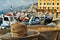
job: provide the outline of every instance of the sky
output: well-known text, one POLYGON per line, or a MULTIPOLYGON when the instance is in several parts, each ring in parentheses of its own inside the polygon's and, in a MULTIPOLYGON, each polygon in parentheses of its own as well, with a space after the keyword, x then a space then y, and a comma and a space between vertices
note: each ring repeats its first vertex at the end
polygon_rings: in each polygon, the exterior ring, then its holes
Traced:
POLYGON ((29 4, 37 2, 37 0, 0 0, 0 11, 4 9, 10 8, 11 4, 13 7, 17 7, 29 5, 29 4))

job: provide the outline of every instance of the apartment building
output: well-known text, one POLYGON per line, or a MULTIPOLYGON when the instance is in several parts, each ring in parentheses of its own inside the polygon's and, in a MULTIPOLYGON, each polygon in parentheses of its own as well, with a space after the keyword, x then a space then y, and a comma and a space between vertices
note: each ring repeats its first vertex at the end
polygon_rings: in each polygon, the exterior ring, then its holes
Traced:
MULTIPOLYGON (((51 12, 55 12, 55 11, 59 13, 60 14, 60 0, 38 0, 38 8, 39 10, 44 9, 42 10, 46 9, 44 10, 50 10, 51 12)), ((59 16, 60 16, 60 15, 59 15, 59 16)))
POLYGON ((38 9, 46 9, 50 10, 49 9, 53 10, 56 9, 59 13, 60 11, 60 0, 38 0, 38 9))

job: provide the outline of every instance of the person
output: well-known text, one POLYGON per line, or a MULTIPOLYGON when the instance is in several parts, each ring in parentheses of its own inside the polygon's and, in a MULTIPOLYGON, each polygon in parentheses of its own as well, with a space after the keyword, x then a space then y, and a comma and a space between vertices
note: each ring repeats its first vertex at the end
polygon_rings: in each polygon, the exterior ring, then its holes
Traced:
POLYGON ((17 12, 16 16, 16 20, 19 21, 21 13, 19 12, 17 12))
POLYGON ((22 22, 22 20, 19 15, 18 20, 20 22, 22 22))

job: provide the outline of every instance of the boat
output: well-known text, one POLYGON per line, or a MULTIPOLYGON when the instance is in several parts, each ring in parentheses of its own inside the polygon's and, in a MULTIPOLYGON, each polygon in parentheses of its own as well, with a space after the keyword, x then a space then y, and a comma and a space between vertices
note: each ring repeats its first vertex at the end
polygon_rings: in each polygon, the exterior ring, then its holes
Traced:
POLYGON ((1 27, 4 28, 10 28, 10 25, 16 22, 16 19, 15 21, 14 16, 8 13, 2 16, 2 22, 1 27))

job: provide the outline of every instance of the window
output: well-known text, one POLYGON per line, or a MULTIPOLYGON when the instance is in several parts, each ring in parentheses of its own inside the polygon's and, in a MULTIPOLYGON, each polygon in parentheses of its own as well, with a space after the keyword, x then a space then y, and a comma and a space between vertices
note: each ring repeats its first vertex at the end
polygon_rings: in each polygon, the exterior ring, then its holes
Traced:
POLYGON ((58 10, 58 7, 57 8, 58 10))
POLYGON ((52 10, 54 10, 54 7, 52 7, 52 10))
POLYGON ((41 7, 40 8, 41 10, 41 7))
POLYGON ((13 21, 13 17, 10 17, 10 21, 13 21))
POLYGON ((51 4, 54 5, 54 3, 51 4))
POLYGON ((46 3, 43 4, 46 5, 46 3))
POLYGON ((43 9, 46 9, 46 7, 43 7, 43 9))
POLYGON ((42 5, 41 2, 40 5, 42 5))
POLYGON ((2 18, 0 18, 0 25, 2 22, 2 18))
POLYGON ((8 17, 4 17, 4 21, 9 21, 8 17))
POLYGON ((51 3, 47 3, 47 5, 51 5, 51 3))
POLYGON ((50 8, 51 7, 48 7, 48 11, 50 8))
POLYGON ((59 5, 59 3, 56 4, 59 5))

